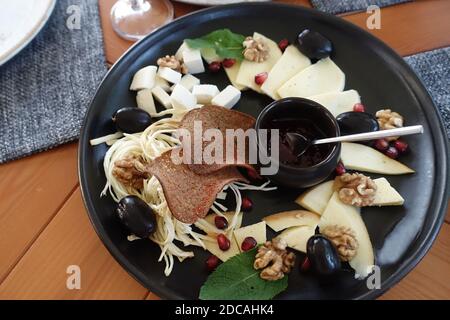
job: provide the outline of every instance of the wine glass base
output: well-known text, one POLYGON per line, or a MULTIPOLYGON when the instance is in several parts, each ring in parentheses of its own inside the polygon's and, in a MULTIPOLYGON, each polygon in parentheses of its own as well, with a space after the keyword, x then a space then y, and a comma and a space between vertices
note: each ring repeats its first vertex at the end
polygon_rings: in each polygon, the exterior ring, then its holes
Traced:
POLYGON ((111 10, 111 20, 113 29, 118 35, 127 40, 134 41, 138 41, 162 26, 173 20, 174 11, 170 2, 166 0, 149 0, 141 1, 119 0, 114 5, 111 10))

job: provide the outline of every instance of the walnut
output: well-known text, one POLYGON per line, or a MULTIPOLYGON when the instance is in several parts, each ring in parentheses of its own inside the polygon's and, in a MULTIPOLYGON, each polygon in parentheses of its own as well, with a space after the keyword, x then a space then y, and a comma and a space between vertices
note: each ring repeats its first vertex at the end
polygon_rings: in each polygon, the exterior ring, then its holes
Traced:
POLYGON ((112 173, 115 178, 126 187, 136 189, 142 189, 143 185, 143 180, 149 178, 149 173, 145 171, 145 166, 142 160, 142 158, 136 155, 130 155, 122 159, 115 161, 114 166, 112 173))
POLYGON ((254 263, 254 267, 256 270, 263 269, 260 274, 260 277, 265 280, 272 281, 278 280, 283 278, 285 273, 289 273, 294 265, 295 261, 295 253, 288 253, 286 250, 287 245, 284 239, 279 238, 275 238, 271 241, 267 241, 263 246, 259 247, 254 263))
POLYGON ((184 74, 187 74, 188 72, 187 68, 183 61, 179 60, 173 55, 171 56, 167 55, 164 57, 160 57, 157 61, 158 66, 163 67, 167 67, 184 74))
POLYGON ((269 58, 269 50, 266 44, 261 40, 257 40, 252 37, 247 37, 243 43, 244 48, 243 53, 245 59, 256 62, 263 62, 269 58))
POLYGON ((356 255, 359 245, 358 241, 356 239, 356 235, 354 231, 350 228, 342 226, 335 225, 331 225, 320 230, 321 234, 328 238, 335 246, 338 252, 339 256, 342 261, 349 261, 356 255))
POLYGON ((346 173, 336 178, 336 185, 338 192, 339 197, 341 201, 347 204, 352 205, 359 207, 368 206, 372 204, 374 200, 377 188, 376 184, 371 178, 359 173, 354 173, 352 174, 346 173))
MULTIPOLYGON (((391 129, 403 127, 404 121, 403 117, 398 113, 394 112, 389 109, 384 109, 376 112, 376 116, 381 130, 391 129)), ((400 137, 389 137, 385 140, 392 141, 396 140, 400 137)))

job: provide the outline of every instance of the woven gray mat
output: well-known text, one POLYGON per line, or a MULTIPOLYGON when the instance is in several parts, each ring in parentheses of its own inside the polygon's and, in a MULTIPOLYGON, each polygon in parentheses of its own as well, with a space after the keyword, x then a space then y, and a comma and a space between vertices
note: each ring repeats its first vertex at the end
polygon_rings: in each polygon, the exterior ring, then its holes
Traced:
POLYGON ((434 101, 440 112, 446 128, 448 137, 450 138, 450 47, 446 47, 406 57, 405 59, 421 79, 434 101))
POLYGON ((310 0, 312 6, 321 11, 326 12, 332 14, 337 14, 349 12, 366 10, 369 5, 375 5, 383 7, 411 1, 413 0, 310 0))
POLYGON ((0 163, 15 159, 74 140, 78 137, 86 109, 95 90, 107 70, 103 47, 103 42, 97 0, 58 0, 54 11, 48 23, 35 39, 22 51, 0 68, 0 163), (80 29, 69 29, 66 25, 67 19, 78 12, 80 13, 80 29), (67 8, 74 5, 73 10, 67 8))

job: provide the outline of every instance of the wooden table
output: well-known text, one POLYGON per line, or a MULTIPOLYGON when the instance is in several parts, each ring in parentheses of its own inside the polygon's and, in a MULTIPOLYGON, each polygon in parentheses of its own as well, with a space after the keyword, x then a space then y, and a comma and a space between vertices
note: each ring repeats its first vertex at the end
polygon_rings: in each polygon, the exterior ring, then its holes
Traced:
MULTIPOLYGON (((0 166, 0 193, 2 197, 0 204, 0 298, 27 299, 153 299, 157 298, 123 270, 107 251, 95 233, 88 219, 81 198, 77 174, 77 143, 72 143, 58 148, 0 166), (70 290, 66 289, 67 269, 68 265, 79 265, 81 269, 81 290, 70 290)), ((402 56, 450 45, 450 0, 426 0, 394 6, 382 9, 382 29, 370 31, 396 50, 402 56)), ((381 299, 450 299, 450 212, 432 249, 415 269, 396 286, 384 295, 381 299)), ((108 63, 112 64, 132 44, 121 39, 112 31, 109 19, 109 12, 114 0, 100 0, 100 9, 103 28, 106 55, 108 63)), ((347 14, 344 18, 366 29, 367 13, 347 14)), ((174 2, 176 17, 198 9, 193 6, 174 2)), ((288 0, 282 1, 310 7, 308 0, 288 0)))

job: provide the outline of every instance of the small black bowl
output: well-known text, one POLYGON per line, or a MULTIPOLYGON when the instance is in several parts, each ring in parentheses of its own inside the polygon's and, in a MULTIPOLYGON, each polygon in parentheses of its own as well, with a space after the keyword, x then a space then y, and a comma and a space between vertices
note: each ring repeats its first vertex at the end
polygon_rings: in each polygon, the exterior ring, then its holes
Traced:
MULTIPOLYGON (((305 119, 312 120, 323 132, 328 137, 335 137, 340 135, 339 126, 334 116, 323 106, 311 100, 300 98, 286 98, 273 102, 263 109, 256 121, 256 130, 267 129, 274 128, 271 124, 274 119, 305 119)), ((276 184, 282 186, 294 188, 306 188, 317 184, 325 180, 331 174, 338 164, 340 158, 341 144, 337 143, 332 145, 329 152, 324 156, 322 161, 311 166, 305 167, 301 167, 283 163, 277 159, 272 157, 270 159, 272 167, 278 165, 278 171, 274 174, 265 176, 276 184)), ((267 146, 259 138, 258 146, 263 153, 267 154, 267 146)))

